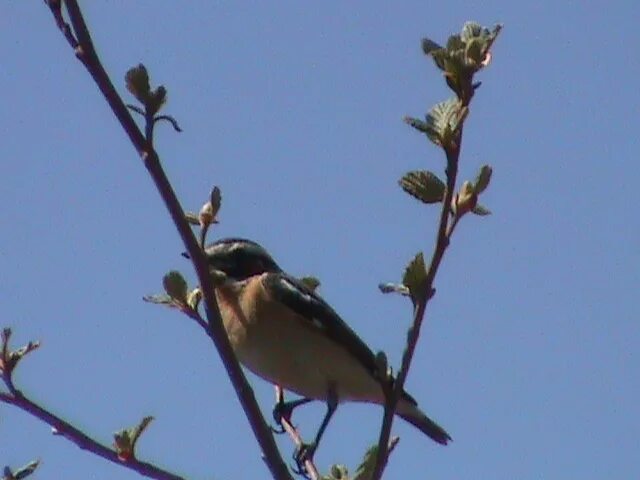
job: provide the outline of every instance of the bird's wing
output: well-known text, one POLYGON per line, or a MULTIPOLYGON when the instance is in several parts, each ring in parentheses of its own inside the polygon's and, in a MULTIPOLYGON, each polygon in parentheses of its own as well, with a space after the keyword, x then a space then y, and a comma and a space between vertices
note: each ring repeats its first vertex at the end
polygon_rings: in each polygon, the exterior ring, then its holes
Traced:
POLYGON ((346 323, 322 298, 300 281, 293 277, 284 273, 268 273, 263 279, 265 287, 276 300, 293 310, 301 317, 308 321, 310 326, 317 329, 322 334, 326 335, 356 357, 371 375, 378 378, 378 370, 374 354, 370 349, 346 323))
MULTIPOLYGON (((321 297, 299 280, 283 272, 278 273, 268 273, 263 278, 264 285, 275 299, 289 308, 308 321, 311 328, 315 328, 339 344, 354 356, 373 377, 379 380, 378 366, 373 352, 335 311, 321 297)), ((402 397, 411 404, 417 405, 416 400, 403 389, 402 397)))

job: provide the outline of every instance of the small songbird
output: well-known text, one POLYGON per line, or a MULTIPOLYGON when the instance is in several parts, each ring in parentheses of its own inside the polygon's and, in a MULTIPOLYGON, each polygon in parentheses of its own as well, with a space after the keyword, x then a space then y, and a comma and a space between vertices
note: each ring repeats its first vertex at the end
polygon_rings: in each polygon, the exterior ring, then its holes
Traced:
MULTIPOLYGON (((299 400, 277 405, 273 416, 289 414, 294 407, 312 400, 321 400, 327 403, 327 412, 313 443, 297 457, 298 461, 311 458, 339 402, 366 402, 384 405, 385 401, 378 365, 374 353, 321 297, 299 280, 285 273, 263 247, 248 239, 230 238, 217 241, 206 247, 205 252, 211 270, 225 273, 226 279, 216 287, 216 295, 225 329, 238 360, 248 369, 263 379, 303 397, 299 400)), ((396 414, 417 428, 437 443, 446 445, 451 439, 446 431, 425 415, 411 396, 404 391, 397 406, 396 414)))

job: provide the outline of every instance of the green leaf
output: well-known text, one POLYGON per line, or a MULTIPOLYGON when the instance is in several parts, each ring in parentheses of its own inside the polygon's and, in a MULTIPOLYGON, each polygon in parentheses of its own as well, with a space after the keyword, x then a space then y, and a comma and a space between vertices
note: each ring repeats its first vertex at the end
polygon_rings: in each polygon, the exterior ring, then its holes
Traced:
POLYGON ((374 470, 378 455, 378 448, 376 444, 367 450, 361 463, 356 470, 354 476, 352 480, 370 480, 374 470))
POLYGON ((212 206, 214 217, 216 216, 220 209, 222 200, 221 191, 218 186, 214 186, 211 192, 209 201, 212 206))
POLYGON ((155 90, 151 92, 145 105, 148 113, 152 116, 156 114, 162 107, 166 103, 167 97, 167 92, 165 86, 158 86, 155 90))
POLYGON ((492 212, 488 209, 485 207, 479 204, 478 204, 470 211, 475 214, 481 216, 486 216, 491 214, 492 212))
POLYGON ((169 271, 163 278, 163 285, 167 294, 174 300, 184 304, 187 300, 188 287, 186 281, 178 271, 169 271))
POLYGON ((443 48, 443 47, 434 41, 428 38, 423 38, 421 44, 422 49, 425 54, 427 55, 431 55, 437 50, 439 50, 443 48))
POLYGON ((185 212, 185 218, 189 224, 194 225, 198 225, 200 224, 199 215, 195 213, 191 212, 185 212))
POLYGON ((486 190, 490 182, 492 174, 492 168, 488 165, 483 165, 480 169, 475 181, 474 187, 476 194, 479 194, 486 190))
POLYGON ((471 67, 474 73, 486 65, 487 55, 491 47, 502 27, 500 24, 496 25, 492 31, 474 22, 467 22, 463 27, 461 35, 462 41, 466 44, 465 53, 465 63, 471 67))
POLYGON ((451 35, 448 39, 446 49, 450 55, 454 54, 460 50, 464 50, 465 46, 464 42, 462 40, 459 35, 451 35))
POLYGON ((441 144, 439 133, 433 126, 427 122, 411 117, 407 116, 402 120, 409 125, 422 133, 425 133, 430 140, 437 145, 441 144))
POLYGON ((377 286, 381 292, 385 294, 392 293, 396 293, 405 296, 409 296, 410 294, 408 289, 405 285, 392 283, 381 283, 377 286))
MULTIPOLYGON (((373 474, 378 455, 378 446, 374 445, 366 451, 362 462, 357 468, 352 480, 370 480, 373 474)), ((388 451, 389 455, 393 451, 399 440, 399 437, 392 437, 389 441, 388 451)))
POLYGON ((456 99, 450 98, 445 101, 438 103, 429 111, 426 118, 427 124, 433 128, 441 136, 447 124, 449 119, 457 108, 459 103, 456 99))
POLYGON ((311 276, 306 276, 299 279, 301 283, 302 283, 308 288, 312 291, 314 291, 319 287, 321 282, 318 278, 311 276))
POLYGON ((478 197, 475 191, 474 185, 469 181, 464 181, 459 191, 454 197, 452 206, 453 212, 456 217, 460 217, 472 210, 476 206, 478 197))
POLYGON ((147 295, 143 296, 143 301, 150 303, 156 304, 167 305, 173 305, 174 301, 169 295, 163 294, 157 294, 155 295, 147 295))
POLYGON ((481 25, 477 23, 472 21, 467 21, 463 26, 460 36, 461 42, 467 43, 473 38, 481 36, 483 30, 487 31, 481 25))
POLYGON ((428 38, 424 38, 421 43, 422 51, 427 55, 431 56, 435 63, 437 67, 441 70, 445 70, 445 59, 447 54, 446 49, 434 41, 428 38))
POLYGON ((139 65, 128 70, 125 76, 126 87, 133 96, 142 104, 146 105, 150 97, 151 93, 148 73, 145 66, 142 64, 139 65))
POLYGON ((10 350, 9 343, 12 333, 11 328, 3 328, 1 335, 0 358, 0 377, 4 374, 10 376, 12 372, 16 367, 19 361, 25 356, 40 347, 40 342, 36 341, 29 341, 28 344, 16 350, 10 350))
POLYGON ((140 423, 131 430, 131 437, 133 442, 134 448, 136 443, 142 434, 147 429, 150 424, 155 418, 152 416, 145 416, 140 422, 140 423))
POLYGON ((338 464, 334 464, 331 468, 329 474, 321 477, 324 480, 349 480, 348 473, 346 466, 338 464))
POLYGON ((436 65, 440 70, 445 71, 446 69, 446 60, 448 56, 446 49, 442 49, 436 50, 431 53, 431 55, 436 65))
POLYGON ((134 453, 131 440, 130 431, 126 429, 124 429, 114 433, 114 447, 116 451, 118 458, 123 461, 127 461, 134 458, 134 453))
POLYGON ((437 67, 444 72, 446 83, 466 104, 470 99, 471 93, 479 84, 473 82, 473 76, 476 72, 485 67, 490 59, 489 51, 502 26, 497 24, 492 31, 474 22, 467 22, 463 27, 461 33, 449 37, 444 48, 430 39, 423 39, 422 46, 424 53, 432 57, 437 67))
POLYGON ((378 378, 383 379, 387 383, 392 379, 391 375, 391 371, 388 365, 388 359, 384 351, 378 351, 375 357, 375 361, 377 369, 378 378))
POLYGON ((423 300, 426 294, 426 277, 427 273, 423 253, 419 252, 406 267, 403 278, 403 283, 409 290, 412 301, 415 306, 419 301, 423 300))
POLYGON ((488 33, 489 47, 490 47, 497 37, 501 30, 502 30, 503 26, 502 24, 496 24, 493 29, 493 30, 488 33))
POLYGON ((200 228, 201 227, 199 239, 200 245, 204 248, 207 233, 211 225, 218 223, 217 216, 221 206, 221 190, 216 186, 212 189, 209 200, 202 206, 198 216, 200 228))
MULTIPOLYGON (((166 102, 167 98, 167 91, 164 86, 160 86, 153 90, 151 90, 148 72, 146 68, 143 64, 139 65, 128 70, 125 76, 126 87, 129 91, 145 108, 145 113, 154 116, 166 102)), ((135 111, 140 111, 134 108, 135 111)))
POLYGON ((486 66, 486 63, 483 62, 486 60, 486 56, 488 55, 491 48, 498 35, 502 29, 502 24, 496 24, 491 32, 487 29, 484 29, 484 38, 485 42, 483 47, 484 57, 482 66, 486 66))
POLYGON ((431 141, 437 145, 447 148, 465 119, 468 112, 466 107, 462 108, 460 101, 456 98, 449 98, 448 100, 439 103, 434 106, 427 115, 426 120, 427 127, 434 133, 427 133, 431 141))
POLYGON ((486 43, 484 40, 478 39, 473 39, 467 43, 465 50, 466 63, 471 66, 475 69, 480 68, 482 63, 485 59, 486 55, 485 47, 486 43))
POLYGON ((203 228, 208 227, 214 220, 214 216, 213 207, 211 203, 208 201, 203 204, 198 215, 199 221, 199 225, 203 228))
POLYGON ((134 427, 127 429, 120 430, 114 434, 114 446, 119 459, 125 461, 135 458, 135 450, 136 444, 142 434, 154 419, 152 416, 146 416, 134 427))
POLYGON ((403 121, 415 129, 421 132, 422 133, 428 134, 429 130, 429 126, 423 121, 412 117, 407 116, 403 118, 403 121))
POLYGON ((187 295, 187 304, 192 310, 197 311, 203 296, 202 290, 198 287, 193 290, 187 295))
POLYGON ((28 344, 22 347, 17 350, 10 352, 9 357, 9 363, 14 369, 16 364, 25 356, 40 347, 40 341, 29 341, 28 344))
POLYGON ((39 460, 33 461, 21 467, 14 472, 7 466, 4 467, 2 480, 21 480, 33 474, 40 464, 39 460))
POLYGON ((9 341, 13 332, 10 328, 6 327, 2 329, 1 336, 0 361, 0 373, 7 371, 8 372, 11 368, 5 363, 9 362, 11 351, 10 352, 9 341))
POLYGON ((438 178, 435 174, 429 171, 414 171, 406 173, 399 181, 399 184, 403 190, 415 198, 427 204, 431 204, 441 202, 444 197, 446 187, 443 181, 438 178))

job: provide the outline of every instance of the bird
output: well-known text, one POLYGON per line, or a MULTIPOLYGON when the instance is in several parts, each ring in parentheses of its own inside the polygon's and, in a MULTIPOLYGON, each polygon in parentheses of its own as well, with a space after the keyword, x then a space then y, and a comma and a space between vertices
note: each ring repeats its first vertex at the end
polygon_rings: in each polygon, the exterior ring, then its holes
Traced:
MULTIPOLYGON (((330 305, 305 283, 283 271, 266 249, 254 241, 242 238, 225 238, 214 242, 204 248, 210 271, 224 274, 224 281, 216 282, 215 293, 223 324, 236 357, 241 364, 256 375, 281 388, 299 395, 301 399, 285 402, 281 396, 274 410, 275 421, 291 415, 293 408, 313 400, 326 402, 327 411, 313 442, 305 445, 294 456, 300 467, 305 459, 311 459, 330 420, 341 402, 361 402, 385 405, 385 397, 379 364, 374 353, 330 305)), ((421 410, 412 396, 403 390, 395 413, 439 444, 446 445, 452 440, 449 434, 421 410)))

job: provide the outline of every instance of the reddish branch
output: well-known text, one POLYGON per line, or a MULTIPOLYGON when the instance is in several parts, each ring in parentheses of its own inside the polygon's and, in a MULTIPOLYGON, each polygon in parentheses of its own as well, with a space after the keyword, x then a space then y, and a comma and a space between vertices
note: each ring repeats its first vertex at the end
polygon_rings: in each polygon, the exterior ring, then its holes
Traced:
POLYGON ((116 463, 150 478, 161 480, 185 480, 184 477, 169 472, 147 462, 141 461, 135 458, 131 458, 125 461, 119 459, 115 450, 93 439, 77 428, 27 398, 18 390, 13 388, 11 393, 0 392, 0 401, 13 405, 31 414, 51 426, 57 434, 66 438, 80 448, 112 462, 116 463))
MULTIPOLYGON (((452 216, 452 204, 456 183, 463 127, 460 128, 457 140, 453 146, 445 149, 447 164, 445 171, 447 180, 445 194, 440 215, 435 247, 427 271, 423 295, 414 307, 413 323, 408 332, 407 345, 402 358, 401 367, 393 384, 393 389, 387 399, 378 443, 378 450, 379 454, 373 474, 371 478, 377 480, 381 478, 387 463, 389 452, 386 446, 389 442, 396 407, 402 393, 419 338, 428 302, 433 296, 435 292, 433 286, 435 278, 444 255, 449 245, 451 237, 459 220, 459 216, 452 216)), ((462 106, 467 107, 471 98, 462 99, 462 106)))
MULTIPOLYGON (((53 15, 58 27, 82 64, 91 76, 138 153, 156 186, 193 262, 203 292, 208 324, 208 332, 214 343, 262 450, 265 461, 274 478, 287 480, 292 478, 279 453, 271 432, 260 411, 254 395, 234 355, 223 327, 213 291, 213 285, 203 253, 185 218, 185 214, 165 173, 152 143, 149 128, 146 137, 139 129, 113 85, 96 52, 89 31, 76 0, 45 0, 53 15), (66 8, 71 26, 64 20, 61 9, 62 2, 66 8)), ((19 391, 15 390, 9 394, 2 393, 2 401, 15 405, 53 426, 67 438, 79 446, 113 462, 126 466, 152 478, 165 479, 170 478, 175 479, 179 478, 143 462, 123 463, 112 450, 91 439, 82 432, 25 398, 19 391)))

